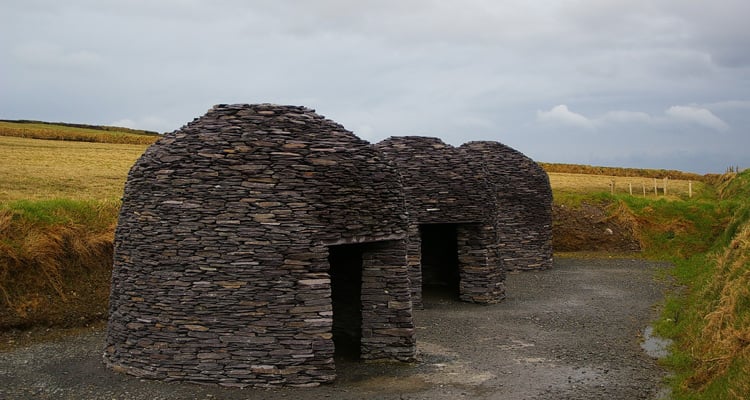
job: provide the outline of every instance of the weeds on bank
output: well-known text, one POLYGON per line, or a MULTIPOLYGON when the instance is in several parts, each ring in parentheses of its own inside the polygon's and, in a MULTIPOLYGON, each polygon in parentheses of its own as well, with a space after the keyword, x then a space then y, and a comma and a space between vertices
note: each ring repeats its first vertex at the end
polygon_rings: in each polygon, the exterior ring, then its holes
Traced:
POLYGON ((750 291, 750 171, 732 176, 717 185, 717 200, 703 204, 675 206, 673 210, 661 208, 654 213, 660 216, 651 219, 657 224, 661 218, 668 218, 676 223, 666 226, 689 229, 673 229, 657 231, 647 229, 652 255, 674 262, 673 277, 685 289, 668 297, 656 331, 676 341, 672 353, 664 362, 677 373, 672 381, 674 399, 746 399, 750 396, 750 291))
MULTIPOLYGON (((147 146, 143 145, 56 141, 0 136, 0 257, 0 331, 44 326, 69 327, 86 325, 90 321, 105 318, 107 309, 111 272, 114 230, 120 205, 119 201, 128 171, 147 146)), ((111 135, 105 131, 92 131, 99 135, 111 135)))
POLYGON ((106 312, 110 275, 114 226, 119 208, 118 202, 58 200, 8 202, 0 204, 0 330, 36 326, 75 326, 104 316, 106 312))
POLYGON ((648 258, 670 261, 675 267, 669 271, 677 285, 668 296, 656 327, 659 334, 675 341, 671 355, 663 362, 676 373, 671 380, 674 399, 750 399, 750 171, 737 174, 729 174, 713 178, 695 198, 658 198, 605 193, 571 193, 563 191, 555 191, 555 203, 577 208, 584 203, 594 203, 607 206, 609 217, 632 227, 644 250, 642 254, 648 258))

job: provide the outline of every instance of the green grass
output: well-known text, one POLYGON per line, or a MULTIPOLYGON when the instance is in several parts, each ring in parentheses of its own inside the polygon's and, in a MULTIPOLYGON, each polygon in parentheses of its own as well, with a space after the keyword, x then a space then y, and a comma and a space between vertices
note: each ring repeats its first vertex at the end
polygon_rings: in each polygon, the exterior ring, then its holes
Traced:
MULTIPOLYGON (((52 326, 61 327, 82 325, 105 317, 109 290, 114 230, 125 180, 129 169, 146 148, 146 144, 107 143, 114 133, 102 130, 88 129, 88 133, 107 138, 91 142, 63 140, 46 140, 17 137, 0 136, 0 329, 52 326)), ((45 126, 67 137, 82 128, 76 127, 45 126)), ((154 136, 142 136, 153 142, 154 136)), ((135 135, 127 132, 115 134, 135 135)))
POLYGON ((92 230, 99 231, 106 229, 112 225, 120 204, 118 201, 95 200, 50 199, 37 201, 22 200, 0 203, 0 212, 4 211, 11 214, 13 219, 23 220, 28 224, 43 226, 64 225, 72 224, 85 226, 92 230))
POLYGON ((579 190, 554 190, 555 203, 577 208, 583 203, 608 205, 610 216, 635 227, 643 248, 643 256, 652 259, 669 261, 674 265, 664 277, 675 284, 669 291, 656 326, 658 334, 674 340, 672 354, 662 362, 675 373, 670 380, 674 400, 750 399, 750 171, 713 178, 692 198, 684 196, 675 197, 633 196, 592 190, 593 185, 577 184, 579 190))
POLYGON ((0 203, 0 330, 38 326, 78 326, 103 318, 106 314, 115 223, 120 203, 109 201, 59 199, 61 200, 17 201, 0 203))
POLYGON ((649 256, 670 261, 674 264, 671 274, 679 288, 670 293, 664 305, 661 317, 656 326, 658 333, 675 341, 672 353, 663 363, 676 373, 671 382, 674 399, 745 399, 750 397, 750 279, 750 197, 750 170, 719 184, 715 199, 706 198, 696 202, 657 202, 646 204, 630 201, 635 214, 646 218, 650 224, 642 229, 646 238, 649 256))
POLYGON ((715 202, 703 200, 689 201, 645 200, 640 198, 626 197, 620 198, 638 218, 641 229, 641 238, 647 253, 651 258, 667 259, 671 261, 687 259, 696 254, 703 253, 711 249, 718 238, 722 235, 727 219, 727 208, 715 202))

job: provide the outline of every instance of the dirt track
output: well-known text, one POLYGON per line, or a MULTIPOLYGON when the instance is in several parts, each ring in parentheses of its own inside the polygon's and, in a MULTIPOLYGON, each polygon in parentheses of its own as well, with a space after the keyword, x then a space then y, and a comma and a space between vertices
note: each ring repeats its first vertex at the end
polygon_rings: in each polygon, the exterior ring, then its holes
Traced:
POLYGON ((655 270, 666 266, 640 260, 600 259, 591 260, 557 259, 552 270, 509 274, 507 281, 508 299, 499 305, 483 306, 455 302, 439 297, 426 299, 425 309, 415 313, 421 362, 413 365, 340 362, 337 383, 316 388, 258 389, 230 390, 212 386, 145 381, 107 371, 101 363, 103 336, 101 331, 32 346, 0 354, 0 399, 387 399, 657 399, 664 371, 639 348, 641 332, 655 316, 655 306, 663 297, 663 285, 654 280, 655 270))

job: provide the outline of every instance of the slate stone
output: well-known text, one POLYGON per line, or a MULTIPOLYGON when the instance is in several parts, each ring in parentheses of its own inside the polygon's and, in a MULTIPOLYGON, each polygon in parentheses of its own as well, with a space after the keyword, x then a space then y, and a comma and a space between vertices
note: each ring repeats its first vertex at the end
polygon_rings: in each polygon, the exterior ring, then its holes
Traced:
POLYGON ((305 387, 330 382, 335 378, 333 278, 328 252, 336 246, 350 246, 361 259, 360 317, 360 357, 365 360, 415 361, 416 343, 412 311, 421 299, 420 224, 455 223, 462 300, 490 304, 504 298, 504 269, 545 268, 551 265, 551 195, 547 178, 537 164, 516 151, 495 142, 473 142, 455 149, 437 139, 417 137, 392 138, 373 146, 337 124, 304 107, 267 104, 223 104, 159 140, 146 151, 129 172, 115 236, 115 249, 105 361, 112 369, 147 378, 217 384, 232 387, 288 385, 305 387))

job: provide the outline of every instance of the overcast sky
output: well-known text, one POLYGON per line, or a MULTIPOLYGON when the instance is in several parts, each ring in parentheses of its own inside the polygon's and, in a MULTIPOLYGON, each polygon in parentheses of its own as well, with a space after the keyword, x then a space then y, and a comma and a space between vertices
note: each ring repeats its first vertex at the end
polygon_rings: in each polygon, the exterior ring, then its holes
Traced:
POLYGON ((219 103, 276 103, 308 106, 373 143, 394 135, 434 135, 455 146, 470 140, 497 140, 513 147, 539 161, 631 167, 676 169, 701 173, 722 172, 729 166, 750 167, 750 0, 532 0, 380 0, 376 1, 314 0, 64 0, 0 0, 0 118, 117 125, 165 132, 175 130, 219 103))

